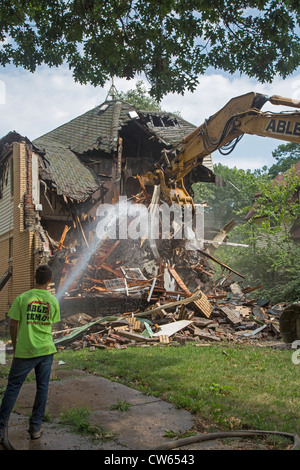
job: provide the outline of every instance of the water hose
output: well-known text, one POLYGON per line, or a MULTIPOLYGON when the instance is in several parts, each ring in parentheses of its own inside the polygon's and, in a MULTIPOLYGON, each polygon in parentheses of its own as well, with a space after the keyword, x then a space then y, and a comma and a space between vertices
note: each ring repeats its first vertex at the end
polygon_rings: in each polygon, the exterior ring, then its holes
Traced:
MULTIPOLYGON (((285 432, 269 431, 250 430, 245 431, 236 431, 222 432, 210 433, 204 434, 198 433, 194 436, 189 437, 176 440, 171 442, 165 443, 155 448, 156 449, 151 448, 151 450, 170 450, 175 448, 182 447, 195 443, 218 439, 238 437, 244 438, 247 437, 252 437, 266 435, 278 435, 286 437, 293 439, 293 445, 289 450, 300 450, 300 440, 299 435, 285 432)), ((8 435, 8 427, 6 427, 5 432, 4 438, 2 443, 3 447, 7 450, 18 450, 10 443, 8 435)))
POLYGON ((17 450, 11 443, 8 436, 8 426, 6 426, 5 431, 4 438, 2 442, 2 446, 6 449, 4 450, 17 450))
POLYGON ((290 433, 273 431, 246 430, 248 431, 238 431, 220 432, 203 434, 199 433, 194 436, 189 437, 180 439, 160 445, 153 450, 169 450, 180 447, 188 445, 195 443, 217 439, 237 437, 252 437, 266 435, 279 435, 287 437, 293 439, 293 445, 290 450, 300 450, 300 439, 298 435, 290 433))

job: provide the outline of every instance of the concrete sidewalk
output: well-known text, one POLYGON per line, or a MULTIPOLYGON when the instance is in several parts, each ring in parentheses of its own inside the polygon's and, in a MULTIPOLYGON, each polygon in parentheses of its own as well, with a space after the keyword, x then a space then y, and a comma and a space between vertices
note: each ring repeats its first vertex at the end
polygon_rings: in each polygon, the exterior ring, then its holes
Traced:
POLYGON ((193 418, 191 414, 184 410, 177 409, 170 404, 154 397, 145 395, 138 391, 95 375, 90 375, 80 371, 70 371, 54 362, 52 375, 56 380, 51 380, 47 408, 47 412, 52 422, 43 424, 43 436, 38 440, 34 441, 30 440, 28 432, 28 417, 31 411, 35 393, 35 382, 23 384, 14 412, 11 417, 9 425, 9 438, 14 447, 20 450, 138 450, 154 448, 166 442, 165 431, 183 432, 193 427, 193 418), (87 407, 93 411, 89 421, 102 427, 110 437, 109 440, 93 443, 88 437, 75 434, 58 424, 59 417, 63 409, 75 409, 83 406, 87 407), (111 405, 117 405, 120 402, 125 402, 131 405, 127 411, 111 410, 111 405))
MULTIPOLYGON (((122 452, 132 451, 153 450, 171 440, 165 436, 166 432, 182 433, 193 428, 194 424, 194 417, 188 411, 176 408, 169 403, 154 397, 145 395, 138 391, 118 383, 96 375, 91 375, 79 370, 68 370, 64 365, 60 365, 55 360, 53 367, 47 406, 47 414, 50 418, 50 422, 43 423, 43 436, 37 440, 31 440, 27 431, 29 417, 32 407, 35 394, 35 382, 24 384, 9 423, 9 438, 13 446, 18 450, 96 450, 122 452), (63 410, 75 409, 81 407, 88 407, 91 411, 90 422, 99 426, 105 430, 106 439, 94 442, 87 436, 71 433, 69 429, 59 424, 59 418, 63 410), (111 408, 112 404, 117 406, 118 402, 130 404, 126 412, 111 408)), ((251 439, 231 439, 227 440, 221 439, 191 444, 182 448, 183 451, 214 450, 271 450, 261 442, 251 439)), ((5 386, 6 379, 0 379, 0 386, 5 386)), ((5 449, 0 445, 0 451, 5 449)))

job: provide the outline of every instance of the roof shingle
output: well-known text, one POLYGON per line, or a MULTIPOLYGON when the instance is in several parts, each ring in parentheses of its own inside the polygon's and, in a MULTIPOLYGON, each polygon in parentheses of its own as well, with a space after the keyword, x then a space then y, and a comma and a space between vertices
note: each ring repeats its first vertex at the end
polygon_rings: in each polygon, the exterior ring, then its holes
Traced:
POLYGON ((145 127, 145 132, 152 134, 163 144, 169 146, 174 146, 195 129, 194 125, 171 113, 161 112, 140 111, 129 103, 119 100, 110 100, 75 118, 33 141, 34 145, 45 152, 44 158, 49 162, 51 175, 59 192, 67 195, 77 200, 81 200, 95 191, 101 183, 97 177, 80 159, 77 155, 81 155, 93 150, 99 150, 109 154, 117 150, 119 133, 121 128, 133 119, 129 113, 135 110, 136 116, 145 127), (176 121, 176 125, 166 125, 156 126, 146 121, 150 115, 176 121))

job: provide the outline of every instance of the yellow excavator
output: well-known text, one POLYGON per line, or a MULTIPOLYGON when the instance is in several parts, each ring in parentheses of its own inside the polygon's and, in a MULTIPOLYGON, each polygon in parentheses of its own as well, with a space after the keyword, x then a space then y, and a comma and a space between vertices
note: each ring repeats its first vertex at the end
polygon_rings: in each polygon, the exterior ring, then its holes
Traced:
MULTIPOLYGON (((226 148, 232 149, 244 134, 249 134, 277 139, 300 144, 300 112, 296 110, 276 113, 272 112, 261 112, 263 105, 268 102, 274 105, 287 106, 291 108, 300 108, 300 100, 274 96, 269 97, 258 93, 250 92, 250 93, 231 99, 223 108, 213 115, 186 137, 175 147, 169 150, 164 150, 159 164, 156 164, 152 170, 147 172, 142 178, 143 184, 152 186, 160 185, 161 192, 168 203, 187 204, 193 204, 193 199, 184 186, 184 178, 197 167, 202 165, 203 158, 217 150, 226 153, 226 148)), ((284 342, 294 345, 300 344, 300 302, 287 307, 282 313, 279 321, 281 334, 284 342)))
POLYGON ((169 150, 164 149, 160 163, 156 165, 142 177, 143 184, 152 186, 160 184, 161 190, 168 203, 193 204, 193 200, 184 185, 184 177, 197 167, 201 166, 204 158, 215 151, 226 152, 229 147, 233 148, 244 134, 250 134, 292 142, 300 143, 300 112, 296 110, 276 113, 270 112, 262 112, 261 109, 265 103, 269 102, 274 105, 281 105, 300 109, 300 100, 286 98, 279 96, 268 96, 254 92, 231 99, 223 108, 213 115, 186 137, 175 147, 169 150))

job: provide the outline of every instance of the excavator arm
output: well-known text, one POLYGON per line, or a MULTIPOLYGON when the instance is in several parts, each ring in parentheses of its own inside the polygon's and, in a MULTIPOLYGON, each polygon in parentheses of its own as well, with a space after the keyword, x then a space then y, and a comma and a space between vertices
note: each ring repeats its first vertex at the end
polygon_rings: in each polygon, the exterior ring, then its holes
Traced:
POLYGON ((229 146, 233 147, 244 134, 250 134, 273 138, 286 141, 300 143, 300 111, 294 111, 275 113, 261 111, 262 106, 267 102, 277 105, 283 105, 300 109, 300 101, 278 96, 266 97, 268 96, 252 92, 232 99, 220 110, 212 116, 181 141, 180 144, 168 151, 164 150, 160 164, 143 176, 143 184, 160 184, 166 199, 169 203, 175 202, 193 204, 192 199, 183 186, 183 178, 197 166, 202 164, 203 158, 217 150, 223 153, 222 148, 229 146))

